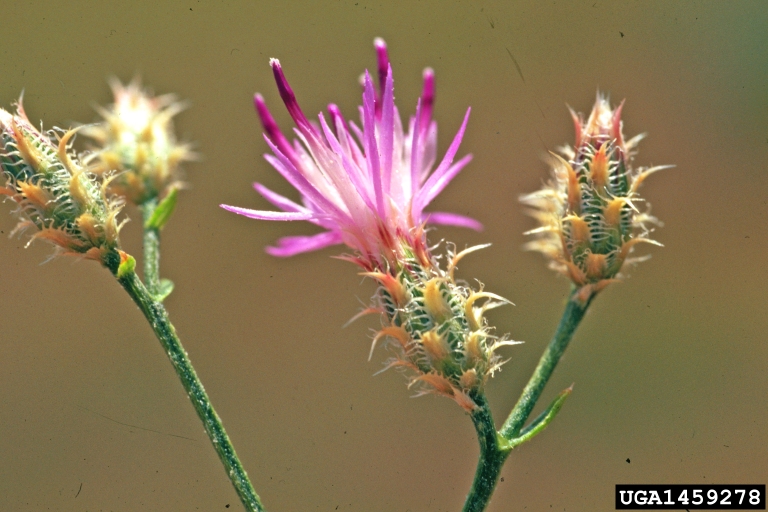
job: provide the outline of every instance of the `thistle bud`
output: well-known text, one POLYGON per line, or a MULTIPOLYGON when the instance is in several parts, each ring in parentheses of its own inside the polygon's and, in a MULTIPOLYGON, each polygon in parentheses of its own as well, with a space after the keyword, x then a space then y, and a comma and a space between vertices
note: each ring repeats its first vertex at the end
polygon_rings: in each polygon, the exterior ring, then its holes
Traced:
POLYGON ((43 133, 31 126, 20 103, 16 116, 0 108, 0 172, 3 182, 0 193, 9 197, 19 205, 16 211, 21 220, 16 230, 30 228, 36 230, 30 241, 39 238, 49 240, 64 254, 76 254, 104 262, 104 256, 118 247, 118 235, 120 228, 116 218, 121 206, 120 201, 108 198, 104 189, 69 150, 69 143, 76 130, 71 130, 60 136, 54 132, 43 133))
POLYGON ((670 166, 632 169, 631 162, 635 147, 644 135, 625 141, 622 131, 621 115, 623 104, 612 110, 606 98, 599 94, 587 122, 571 111, 576 131, 575 148, 566 147, 562 151, 563 156, 553 154, 554 177, 547 186, 535 193, 521 197, 521 201, 532 208, 531 213, 542 226, 527 233, 536 236, 535 240, 526 244, 526 248, 542 252, 550 261, 551 268, 569 277, 577 288, 576 298, 585 302, 611 282, 621 277, 621 271, 629 263, 639 261, 643 258, 627 258, 636 244, 642 242, 662 245, 649 238, 652 226, 660 223, 647 212, 641 213, 637 207, 643 200, 638 194, 638 187, 649 174, 670 166))
POLYGON ((82 133, 97 142, 90 169, 95 173, 117 171, 116 177, 111 181, 110 190, 136 205, 163 195, 173 186, 178 184, 179 163, 192 159, 193 155, 188 145, 177 143, 173 128, 172 118, 185 107, 171 95, 154 97, 135 80, 126 86, 114 79, 111 84, 115 102, 109 109, 96 108, 105 121, 98 125, 84 127, 82 133))
POLYGON ((453 279, 453 265, 472 248, 454 256, 448 272, 444 271, 433 261, 424 262, 415 257, 401 262, 397 273, 364 273, 377 279, 381 285, 375 298, 383 314, 384 326, 374 338, 374 344, 385 337, 392 341, 389 346, 396 355, 387 362, 387 366, 409 370, 409 386, 422 386, 418 394, 433 393, 450 397, 470 413, 476 406, 472 397, 481 392, 486 380, 503 364, 495 351, 499 346, 517 343, 493 336, 482 314, 488 309, 509 302, 499 296, 481 291, 477 292, 453 279), (481 307, 474 306, 481 299, 487 300, 481 307))

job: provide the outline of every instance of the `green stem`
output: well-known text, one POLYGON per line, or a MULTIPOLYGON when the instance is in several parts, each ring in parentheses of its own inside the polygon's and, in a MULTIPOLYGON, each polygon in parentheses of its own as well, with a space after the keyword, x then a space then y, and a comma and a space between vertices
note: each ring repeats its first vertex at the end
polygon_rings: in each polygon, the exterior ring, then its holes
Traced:
POLYGON ((497 483, 504 463, 512 449, 533 437, 546 427, 556 414, 571 391, 571 387, 562 392, 542 415, 523 431, 523 426, 528 418, 590 304, 592 297, 585 303, 574 300, 575 296, 571 294, 556 332, 512 412, 500 430, 496 431, 492 415, 485 396, 481 394, 472 397, 478 407, 471 415, 477 433, 480 446, 480 455, 473 483, 464 505, 463 512, 483 512, 487 506, 497 483))
POLYGON ((141 209, 143 217, 143 238, 144 250, 143 254, 144 272, 144 281, 148 290, 153 296, 157 296, 160 290, 159 264, 160 258, 160 233, 158 228, 148 227, 149 219, 151 219, 158 205, 158 200, 154 198, 146 201, 141 205, 141 209))
POLYGON ((573 293, 569 299, 555 334, 541 358, 532 376, 523 391, 517 403, 499 432, 505 439, 510 440, 517 438, 542 393, 545 386, 573 336, 591 301, 591 297, 586 303, 576 300, 573 293))
POLYGON ((111 253, 107 259, 106 264, 143 313, 164 348, 206 431, 241 501, 248 512, 263 512, 263 506, 248 477, 234 449, 219 417, 215 411, 180 341, 163 305, 155 300, 132 269, 118 272, 121 257, 116 253, 111 253))
POLYGON ((482 512, 486 507, 498 481, 502 467, 511 450, 506 445, 505 440, 499 438, 487 400, 482 393, 472 397, 478 407, 471 415, 472 420, 476 430, 480 447, 480 455, 473 483, 464 505, 463 512, 482 512))

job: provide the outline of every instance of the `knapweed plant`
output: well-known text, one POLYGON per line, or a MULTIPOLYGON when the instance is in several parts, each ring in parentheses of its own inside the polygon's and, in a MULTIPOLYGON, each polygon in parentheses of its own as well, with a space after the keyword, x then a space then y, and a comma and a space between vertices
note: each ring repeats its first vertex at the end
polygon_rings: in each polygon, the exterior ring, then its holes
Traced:
MULTIPOLYGON (((280 130, 259 93, 254 100, 269 151, 264 158, 299 192, 299 202, 275 193, 258 182, 253 187, 279 211, 221 205, 227 210, 257 220, 312 222, 323 230, 316 235, 283 237, 266 251, 281 258, 342 244, 349 250, 339 257, 356 265, 360 274, 376 281, 378 287, 370 306, 354 317, 378 314, 380 325, 371 342, 371 358, 378 344, 386 347, 391 355, 382 368, 401 371, 415 395, 436 394, 451 398, 469 415, 476 429, 481 450, 476 473, 462 510, 476 512, 486 509, 505 461, 515 447, 535 437, 554 419, 572 388, 561 391, 537 418, 528 418, 591 302, 604 287, 621 278, 628 266, 642 259, 631 255, 639 242, 656 243, 649 236, 657 222, 637 192, 646 176, 664 167, 632 169, 632 156, 640 137, 624 140, 621 120, 622 104, 614 110, 600 93, 587 121, 572 112, 576 132, 575 145, 551 156, 553 176, 544 189, 520 198, 541 226, 528 232, 533 238, 526 248, 543 252, 553 269, 570 279, 572 290, 556 332, 512 411, 498 430, 485 394, 486 384, 503 363, 498 348, 519 343, 495 334, 483 313, 510 302, 482 288, 472 288, 455 276, 460 259, 486 245, 459 250, 449 242, 432 247, 427 240, 427 225, 451 225, 481 230, 479 221, 453 213, 428 211, 432 201, 471 160, 471 155, 456 159, 469 118, 470 109, 444 155, 437 155, 437 126, 432 117, 436 82, 431 68, 423 71, 424 88, 406 125, 394 103, 394 79, 385 43, 376 39, 378 86, 367 71, 363 76, 359 125, 345 118, 335 104, 313 122, 304 115, 277 59, 269 61, 282 99, 296 126, 293 142, 280 130)), ((171 120, 182 106, 170 96, 154 97, 134 82, 127 86, 113 82, 114 106, 99 110, 105 122, 68 131, 38 132, 27 119, 20 102, 16 116, 0 109, 2 192, 18 204, 19 228, 56 244, 57 252, 97 260, 112 273, 143 312, 166 351, 247 511, 264 510, 167 316, 162 300, 172 291, 172 282, 159 278, 160 234, 176 204, 180 182, 178 164, 194 157, 188 145, 176 143, 171 120), (140 207, 143 215, 145 269, 141 280, 135 271, 135 259, 120 248, 121 208, 127 203, 140 207), (90 152, 79 155, 70 147, 76 130, 91 140, 90 152)))

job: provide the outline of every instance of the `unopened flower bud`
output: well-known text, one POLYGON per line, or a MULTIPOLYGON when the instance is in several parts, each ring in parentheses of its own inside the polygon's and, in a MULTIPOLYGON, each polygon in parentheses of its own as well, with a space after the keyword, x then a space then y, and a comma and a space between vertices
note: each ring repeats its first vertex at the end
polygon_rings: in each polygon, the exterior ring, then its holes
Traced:
POLYGON ((633 169, 631 163, 633 152, 642 135, 625 142, 622 130, 621 115, 623 104, 612 110, 606 98, 599 94, 588 121, 572 112, 576 133, 576 148, 567 147, 562 151, 564 158, 553 153, 554 178, 546 187, 535 193, 521 197, 521 201, 532 208, 531 213, 542 226, 527 233, 536 235, 536 240, 528 243, 525 248, 540 251, 548 257, 552 268, 569 277, 577 288, 576 298, 585 302, 608 284, 621 276, 620 272, 625 265, 633 261, 627 257, 637 243, 643 242, 661 245, 649 238, 651 225, 660 223, 648 213, 640 213, 638 206, 644 200, 638 196, 638 187, 649 174, 670 166, 633 169))
POLYGON ((105 255, 118 247, 118 235, 120 227, 116 218, 121 206, 120 201, 108 198, 103 188, 70 151, 68 144, 76 130, 71 130, 60 136, 57 145, 53 141, 58 135, 52 132, 44 134, 32 127, 19 103, 17 116, 0 109, 0 173, 3 179, 3 185, 0 192, 18 203, 17 213, 21 219, 17 229, 33 228, 37 231, 31 237, 45 239, 55 244, 63 253, 84 255, 85 257, 102 261, 105 255))
POLYGON ((111 83, 115 101, 109 109, 97 108, 105 121, 98 125, 84 127, 82 133, 97 142, 96 150, 90 163, 92 171, 98 173, 113 171, 118 172, 110 185, 110 190, 135 204, 140 204, 165 194, 171 186, 179 184, 178 169, 181 162, 192 159, 193 155, 188 145, 177 143, 173 128, 172 118, 185 107, 171 95, 155 97, 141 87, 136 79, 126 86, 114 79, 111 83))

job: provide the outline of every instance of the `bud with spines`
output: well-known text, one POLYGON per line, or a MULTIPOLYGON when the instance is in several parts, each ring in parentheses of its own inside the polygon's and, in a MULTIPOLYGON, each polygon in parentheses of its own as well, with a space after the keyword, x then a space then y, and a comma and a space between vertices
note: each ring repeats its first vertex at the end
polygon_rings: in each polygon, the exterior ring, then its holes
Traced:
POLYGON ((119 248, 118 235, 121 226, 116 219, 122 205, 121 201, 107 196, 105 190, 106 182, 101 185, 70 150, 69 144, 76 130, 71 130, 60 134, 52 131, 44 134, 32 126, 19 102, 17 116, 0 109, 0 171, 3 181, 0 193, 9 197, 19 205, 16 211, 21 220, 15 231, 31 228, 36 230, 31 239, 41 238, 52 242, 61 253, 78 255, 104 262, 106 256, 119 248))
POLYGON ((453 271, 457 262, 467 253, 480 247, 474 247, 452 256, 448 271, 444 271, 433 261, 424 261, 414 255, 400 262, 398 270, 394 272, 373 271, 363 274, 376 279, 381 285, 375 297, 385 325, 374 337, 371 353, 379 339, 388 338, 395 355, 385 366, 409 370, 409 386, 420 386, 419 394, 434 393, 451 398, 470 413, 477 407, 472 397, 482 392, 485 382, 502 364, 501 358, 494 351, 501 346, 518 343, 492 335, 483 317, 483 311, 509 302, 494 294, 482 291, 474 291, 464 284, 454 280, 453 271), (476 304, 481 298, 487 300, 480 308, 476 304))
POLYGON ((536 240, 528 243, 525 248, 541 252, 550 259, 550 267, 570 278, 577 288, 576 299, 586 302, 608 284, 621 277, 620 271, 628 263, 640 261, 645 258, 627 258, 636 244, 642 242, 662 245, 649 238, 651 226, 660 222, 647 212, 640 212, 637 205, 644 200, 638 196, 638 188, 649 174, 671 166, 632 169, 631 162, 635 147, 644 135, 625 141, 622 131, 621 115, 623 104, 612 110, 606 98, 598 94, 595 105, 587 121, 571 111, 576 131, 575 148, 566 147, 561 150, 564 157, 553 153, 554 179, 541 190, 522 197, 521 201, 532 208, 531 213, 542 226, 527 233, 536 235, 536 240))
POLYGON ((135 80, 125 86, 114 78, 110 83, 116 102, 108 109, 96 107, 104 120, 102 124, 85 126, 81 132, 95 141, 97 145, 89 163, 92 171, 98 173, 114 171, 118 172, 110 185, 110 190, 132 203, 140 205, 147 201, 162 196, 179 186, 178 169, 181 162, 195 158, 188 145, 177 143, 171 119, 184 108, 183 104, 176 101, 173 95, 153 96, 135 80))

